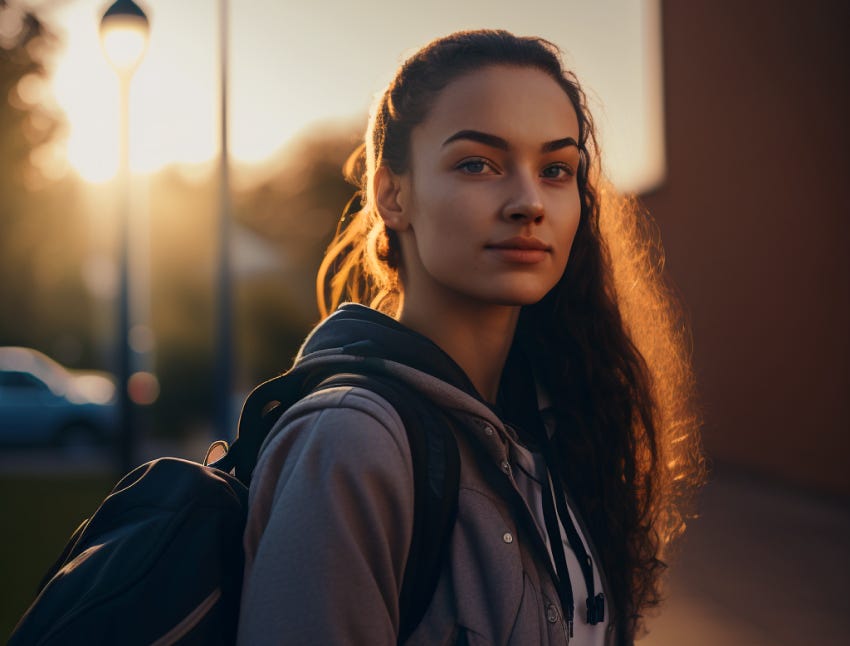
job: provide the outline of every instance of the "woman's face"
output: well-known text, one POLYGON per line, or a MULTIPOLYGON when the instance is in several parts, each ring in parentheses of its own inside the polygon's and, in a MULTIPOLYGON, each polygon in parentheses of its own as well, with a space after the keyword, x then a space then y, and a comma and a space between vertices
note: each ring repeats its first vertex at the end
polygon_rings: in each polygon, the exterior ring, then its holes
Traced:
POLYGON ((422 296, 470 299, 493 305, 525 305, 539 301, 556 283, 564 272, 580 216, 580 200, 576 177, 579 162, 577 113, 559 84, 539 69, 494 65, 456 79, 439 94, 426 120, 413 129, 409 170, 397 179, 397 217, 387 219, 388 226, 398 231, 402 250, 405 302, 422 296))

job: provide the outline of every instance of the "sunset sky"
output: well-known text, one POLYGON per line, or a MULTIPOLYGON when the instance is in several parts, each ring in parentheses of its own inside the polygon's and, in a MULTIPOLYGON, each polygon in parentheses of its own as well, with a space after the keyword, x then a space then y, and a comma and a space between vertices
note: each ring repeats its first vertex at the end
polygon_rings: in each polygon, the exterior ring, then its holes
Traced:
MULTIPOLYGON (((658 0, 537 0, 521 8, 515 1, 362 1, 288 2, 281 0, 230 0, 230 148, 235 162, 265 162, 304 128, 341 120, 364 126, 369 105, 405 56, 432 38, 463 28, 505 28, 519 34, 542 35, 559 45, 587 91, 600 130, 608 174, 625 190, 638 190, 656 184, 664 174, 658 0)), ((148 14, 151 29, 148 50, 134 78, 131 97, 131 158, 134 171, 151 172, 173 163, 200 164, 214 159, 218 150, 218 0, 149 0, 139 3, 148 14)), ((49 93, 66 115, 70 127, 64 153, 71 167, 90 182, 103 182, 115 175, 117 165, 118 83, 101 50, 98 35, 99 18, 110 3, 99 0, 51 0, 31 4, 64 41, 54 63, 49 93)))

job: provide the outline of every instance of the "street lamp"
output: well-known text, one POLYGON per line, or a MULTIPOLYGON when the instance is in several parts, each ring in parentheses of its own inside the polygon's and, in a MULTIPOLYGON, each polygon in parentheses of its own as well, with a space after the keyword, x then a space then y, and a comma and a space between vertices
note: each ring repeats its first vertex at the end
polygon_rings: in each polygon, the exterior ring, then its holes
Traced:
POLYGON ((119 253, 119 295, 117 359, 121 445, 120 455, 122 471, 126 472, 135 466, 136 429, 129 389, 131 369, 129 339, 130 313, 129 245, 130 213, 129 116, 129 93, 131 79, 146 50, 149 31, 148 19, 141 7, 131 0, 116 0, 103 14, 100 24, 100 39, 106 58, 118 75, 120 84, 120 159, 119 172, 120 194, 119 253))
POLYGON ((229 0, 219 0, 219 5, 220 121, 219 191, 219 207, 218 274, 216 375, 215 382, 216 408, 215 423, 216 439, 226 438, 232 441, 236 430, 231 422, 231 397, 233 362, 232 289, 230 246, 231 229, 230 216, 229 156, 228 129, 228 82, 229 0))
POLYGON ((104 52, 110 64, 121 77, 131 77, 141 61, 147 47, 149 24, 146 14, 133 0, 116 0, 106 11, 102 17, 100 25, 100 35, 104 52))

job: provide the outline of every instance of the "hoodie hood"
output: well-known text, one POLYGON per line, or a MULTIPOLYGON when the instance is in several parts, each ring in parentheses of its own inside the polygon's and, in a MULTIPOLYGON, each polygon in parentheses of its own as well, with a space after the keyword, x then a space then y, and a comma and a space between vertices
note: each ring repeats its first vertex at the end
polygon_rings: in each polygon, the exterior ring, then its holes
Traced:
POLYGON ((476 398, 481 399, 470 380, 457 363, 437 345, 426 337, 406 327, 389 316, 363 305, 348 303, 341 306, 308 336, 297 355, 293 369, 331 355, 346 355, 363 359, 387 361, 405 365, 446 382, 476 398))
POLYGON ((479 416, 500 427, 502 423, 496 411, 483 399, 461 367, 433 341, 380 312, 360 304, 348 303, 341 306, 311 332, 302 345, 291 368, 284 374, 259 385, 245 401, 240 419, 239 435, 278 405, 290 405, 305 395, 305 384, 315 384, 329 374, 344 372, 350 364, 352 372, 385 372, 406 382, 444 407, 479 416))
MULTIPOLYGON (((297 356, 293 370, 333 355, 338 361, 342 356, 367 361, 377 361, 391 372, 414 383, 420 389, 427 390, 426 382, 437 380, 465 393, 499 417, 521 426, 530 426, 539 409, 549 408, 548 397, 540 390, 525 352, 515 343, 507 359, 499 389, 511 394, 495 406, 484 400, 461 367, 441 348, 428 338, 408 328, 389 316, 360 304, 348 303, 340 307, 308 336, 297 356)), ((440 403, 446 404, 441 395, 440 403)))
POLYGON ((444 407, 482 417, 502 428, 502 423, 497 412, 478 392, 464 371, 449 355, 430 339, 408 328, 394 319, 374 309, 356 303, 345 303, 314 329, 304 342, 288 374, 309 373, 333 365, 336 370, 345 363, 360 364, 362 370, 369 370, 369 364, 406 382, 444 407))
POLYGON ((505 427, 496 411, 480 396, 462 368, 435 343, 376 310, 357 304, 344 304, 313 330, 304 342, 291 368, 284 374, 259 385, 245 401, 240 418, 238 436, 241 447, 235 458, 237 477, 249 483, 256 456, 278 415, 271 414, 281 406, 287 408, 303 397, 325 377, 348 371, 358 373, 378 372, 389 374, 407 383, 443 408, 474 416, 504 431, 505 427))

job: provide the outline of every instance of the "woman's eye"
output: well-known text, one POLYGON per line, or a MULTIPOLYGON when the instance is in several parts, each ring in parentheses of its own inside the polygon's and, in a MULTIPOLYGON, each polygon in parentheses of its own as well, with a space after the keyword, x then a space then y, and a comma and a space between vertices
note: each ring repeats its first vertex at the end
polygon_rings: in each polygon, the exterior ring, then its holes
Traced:
POLYGON ((545 167, 540 175, 547 179, 566 180, 570 178, 575 174, 572 168, 566 164, 555 164, 545 167))
POLYGON ((458 164, 457 168, 469 174, 484 174, 488 169, 493 170, 489 163, 482 159, 470 159, 458 164))

